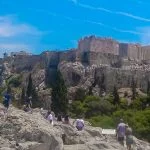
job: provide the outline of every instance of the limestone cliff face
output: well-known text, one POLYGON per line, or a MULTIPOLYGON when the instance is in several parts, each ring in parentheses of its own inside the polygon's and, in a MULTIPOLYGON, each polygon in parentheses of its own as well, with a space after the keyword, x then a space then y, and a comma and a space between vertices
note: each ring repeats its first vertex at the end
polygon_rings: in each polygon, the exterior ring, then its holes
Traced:
MULTIPOLYGON (((134 71, 129 70, 125 70, 123 69, 110 67, 106 65, 98 66, 99 65, 85 66, 79 62, 77 63, 72 63, 64 62, 59 65, 59 68, 69 89, 70 95, 74 95, 72 94, 79 88, 84 88, 88 93, 90 89, 92 89, 92 93, 99 96, 103 92, 104 92, 108 93, 113 91, 114 85, 118 88, 124 88, 131 87, 133 80, 133 78, 137 88, 139 88, 144 91, 146 92, 148 84, 148 82, 150 79, 150 72, 146 72, 138 70, 132 70, 134 71)), ((70 98, 73 99, 73 97, 70 98)))

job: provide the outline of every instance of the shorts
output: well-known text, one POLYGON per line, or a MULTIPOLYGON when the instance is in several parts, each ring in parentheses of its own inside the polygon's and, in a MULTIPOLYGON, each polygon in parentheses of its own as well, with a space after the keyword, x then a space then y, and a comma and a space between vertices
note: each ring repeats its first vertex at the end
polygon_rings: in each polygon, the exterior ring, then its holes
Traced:
POLYGON ((83 127, 79 126, 76 126, 76 127, 78 130, 79 131, 83 130, 83 127))
POLYGON ((122 142, 123 140, 124 142, 124 137, 118 137, 118 141, 122 142))
POLYGON ((130 136, 126 136, 126 145, 130 145, 133 144, 133 136, 129 135, 130 136))

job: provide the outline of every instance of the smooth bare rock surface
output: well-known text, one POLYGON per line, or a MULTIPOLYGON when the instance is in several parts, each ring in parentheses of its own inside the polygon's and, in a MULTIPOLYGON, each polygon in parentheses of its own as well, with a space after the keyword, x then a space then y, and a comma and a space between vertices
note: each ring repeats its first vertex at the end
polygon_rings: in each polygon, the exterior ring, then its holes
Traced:
POLYGON ((44 119, 42 115, 38 112, 36 111, 31 114, 30 113, 26 113, 13 107, 11 107, 8 116, 7 121, 0 120, 0 135, 1 141, 0 148, 15 148, 15 142, 19 143, 18 149, 20 150, 24 149, 25 150, 62 150, 63 148, 63 142, 61 138, 62 133, 61 135, 58 130, 53 128, 49 123, 48 121, 44 119))
MULTIPOLYGON (((114 136, 106 136, 102 135, 102 129, 98 127, 93 127, 88 124, 88 122, 85 123, 85 129, 82 131, 77 131, 77 130, 72 124, 74 120, 72 118, 71 121, 71 125, 64 124, 61 122, 54 122, 54 126, 50 125, 48 121, 44 119, 44 118, 41 114, 39 109, 34 109, 32 115, 31 113, 27 113, 21 110, 19 110, 11 106, 8 113, 8 117, 6 121, 5 122, 1 115, 0 124, 0 150, 101 150, 99 149, 106 150, 123 150, 127 149, 123 147, 117 142, 115 134, 114 136)), ((149 150, 150 148, 150 144, 146 142, 139 140, 135 138, 134 150, 149 150)), ((1 104, 0 107, 2 107, 1 104)))

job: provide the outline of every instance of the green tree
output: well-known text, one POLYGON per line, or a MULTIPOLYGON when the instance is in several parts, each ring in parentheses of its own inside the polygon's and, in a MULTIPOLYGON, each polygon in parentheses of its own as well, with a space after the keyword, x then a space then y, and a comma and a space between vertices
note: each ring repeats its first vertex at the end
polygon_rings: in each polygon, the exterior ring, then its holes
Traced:
POLYGON ((150 95, 150 81, 148 79, 147 86, 147 95, 150 95))
POLYGON ((33 108, 37 107, 41 107, 41 102, 38 98, 38 95, 32 81, 32 77, 30 73, 29 76, 27 89, 27 92, 26 93, 27 97, 32 97, 31 101, 32 99, 32 106, 33 108))
POLYGON ((132 100, 135 100, 136 96, 136 85, 134 77, 132 77, 131 87, 132 91, 132 100))
POLYGON ((32 96, 32 91, 33 87, 32 78, 31 74, 29 74, 28 83, 27 89, 27 93, 26 93, 28 97, 32 96))
POLYGON ((56 79, 55 83, 52 88, 52 103, 51 107, 52 109, 56 114, 61 113, 67 113, 68 109, 68 105, 67 92, 67 88, 64 81, 62 74, 61 75, 60 71, 57 71, 56 75, 56 79))
POLYGON ((42 102, 41 101, 38 97, 38 95, 36 90, 34 86, 33 85, 32 91, 32 95, 31 93, 32 99, 32 106, 33 108, 40 107, 42 106, 42 102))
POLYGON ((87 96, 84 101, 83 104, 84 102, 84 107, 86 111, 85 114, 86 118, 88 118, 93 116, 102 115, 109 115, 113 112, 114 108, 112 104, 108 101, 97 96, 87 96))
POLYGON ((11 90, 12 92, 11 87, 9 84, 7 88, 7 93, 11 94, 11 90))
POLYGON ((78 88, 75 94, 75 100, 79 100, 83 101, 85 99, 86 95, 86 91, 82 88, 78 88))
POLYGON ((84 113, 85 115, 86 109, 84 108, 84 104, 80 101, 74 101, 71 105, 70 109, 71 113, 71 116, 74 117, 79 117, 83 115, 84 113))
POLYGON ((117 88, 115 87, 117 86, 114 86, 113 93, 113 104, 115 105, 120 104, 120 100, 117 88))
POLYGON ((20 103, 22 106, 25 102, 25 88, 24 87, 22 88, 21 97, 20 103))

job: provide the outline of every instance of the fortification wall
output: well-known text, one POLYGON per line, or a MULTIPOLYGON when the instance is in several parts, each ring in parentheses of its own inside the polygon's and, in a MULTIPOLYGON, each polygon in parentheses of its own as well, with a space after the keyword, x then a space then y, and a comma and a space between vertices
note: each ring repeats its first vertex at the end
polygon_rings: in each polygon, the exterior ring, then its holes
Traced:
POLYGON ((14 58, 10 58, 9 63, 10 64, 14 67, 17 72, 20 72, 24 70, 30 70, 39 62, 41 62, 41 58, 40 55, 33 55, 31 56, 17 56, 14 58))
POLYGON ((143 60, 150 60, 150 46, 144 46, 140 49, 142 49, 143 55, 143 60))
POLYGON ((116 55, 119 55, 119 43, 116 41, 111 39, 95 37, 96 36, 93 36, 89 37, 85 37, 85 38, 80 40, 78 46, 78 50, 82 52, 90 51, 93 52, 97 52, 108 53, 116 55))
POLYGON ((143 54, 141 50, 141 46, 136 44, 128 44, 128 56, 130 59, 137 60, 142 60, 143 58, 143 54))
POLYGON ((70 61, 68 62, 72 61, 70 62, 75 62, 77 57, 77 50, 75 49, 71 49, 73 50, 69 50, 64 52, 60 52, 60 57, 59 55, 60 59, 59 57, 60 61, 59 59, 60 63, 62 61, 70 61))
POLYGON ((124 43, 120 43, 119 46, 119 56, 126 58, 128 55, 128 44, 124 43))
POLYGON ((121 57, 128 58, 132 60, 142 60, 146 59, 144 57, 145 53, 145 49, 143 52, 141 45, 137 44, 132 44, 124 43, 120 43, 119 46, 119 54, 121 57))

